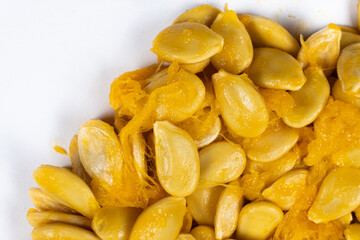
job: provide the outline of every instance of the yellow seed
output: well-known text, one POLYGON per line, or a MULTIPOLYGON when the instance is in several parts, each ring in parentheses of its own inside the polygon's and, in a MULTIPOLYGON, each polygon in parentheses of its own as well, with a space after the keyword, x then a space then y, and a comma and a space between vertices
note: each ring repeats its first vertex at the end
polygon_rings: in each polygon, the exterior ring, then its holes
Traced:
POLYGON ((34 171, 33 175, 35 180, 41 189, 43 191, 60 203, 74 209, 83 215, 91 219, 92 219, 96 212, 100 207, 88 185, 80 178, 76 175, 67 169, 48 165, 42 165, 34 171))
POLYGON ((222 70, 212 76, 212 79, 215 91, 216 98, 220 107, 221 114, 228 128, 234 133, 239 136, 248 137, 257 137, 265 131, 269 118, 267 109, 263 98, 262 97, 252 84, 250 78, 249 80, 245 74, 239 76, 228 73, 222 70))
POLYGON ((279 89, 290 90, 294 91, 299 89, 303 86, 306 81, 306 79, 302 70, 301 66, 296 59, 289 54, 283 51, 273 48, 258 48, 254 50, 254 58, 252 63, 247 71, 250 79, 254 81, 255 84, 261 87, 275 89, 279 89))
POLYGON ((350 94, 356 94, 360 98, 360 76, 359 72, 360 66, 360 53, 359 55, 360 49, 360 43, 354 43, 343 49, 338 60, 337 65, 337 71, 338 75, 343 91, 350 94))
POLYGON ((349 213, 343 216, 344 217, 339 218, 339 221, 344 225, 350 225, 353 220, 352 213, 349 213))
POLYGON ((216 207, 219 198, 224 188, 224 187, 220 186, 209 188, 210 189, 197 190, 191 195, 186 198, 189 208, 195 221, 199 224, 214 226, 214 219, 216 211, 216 207))
POLYGON ((129 239, 132 228, 138 216, 141 212, 141 209, 131 208, 122 208, 106 207, 100 209, 96 214, 93 219, 91 224, 92 228, 97 235, 103 240, 125 240, 129 239))
POLYGON ((296 143, 299 137, 299 134, 297 130, 287 126, 280 120, 272 120, 268 126, 265 132, 259 136, 254 138, 243 138, 242 145, 247 156, 249 158, 254 161, 263 162, 270 162, 275 160, 281 157, 289 151, 296 143))
POLYGON ((69 156, 71 160, 72 166, 72 172, 79 176, 82 180, 83 179, 89 186, 91 182, 91 178, 86 171, 83 166, 80 159, 78 144, 78 135, 74 135, 70 143, 69 150, 69 156))
POLYGON ((326 77, 321 69, 317 67, 310 67, 305 70, 305 74, 307 81, 301 89, 290 93, 293 98, 295 102, 295 106, 289 111, 285 113, 283 119, 285 123, 289 126, 296 128, 300 128, 305 126, 313 122, 318 116, 324 108, 326 104, 330 94, 330 87, 326 77))
POLYGON ((183 222, 183 218, 186 212, 186 202, 184 198, 167 197, 155 203, 149 207, 144 210, 139 216, 136 221, 132 229, 129 240, 145 240, 149 239, 166 240, 175 240, 180 231, 183 222))
POLYGON ((334 170, 326 176, 320 188, 315 200, 308 213, 308 218, 315 223, 324 223, 341 217, 351 212, 360 206, 360 169, 346 167, 342 167, 334 170))
POLYGON ((343 149, 332 154, 332 162, 341 167, 351 167, 360 168, 360 163, 359 158, 360 160, 360 147, 356 148, 350 149, 343 149))
POLYGON ((136 167, 138 174, 140 178, 145 179, 144 176, 148 175, 147 174, 147 163, 145 157, 145 148, 146 148, 145 144, 145 140, 141 132, 136 132, 129 138, 132 143, 133 154, 136 165, 136 167))
POLYGON ((214 222, 215 230, 215 235, 216 239, 220 239, 229 238, 235 231, 237 226, 239 214, 241 208, 244 203, 244 198, 242 194, 241 188, 238 181, 236 181, 229 184, 224 190, 220 196, 217 206, 216 211, 214 222))
POLYGON ((34 227, 38 227, 45 224, 52 223, 64 223, 81 227, 89 229, 91 229, 91 220, 85 217, 77 215, 52 211, 39 211, 35 209, 29 209, 29 210, 27 214, 27 219, 30 224, 34 227))
POLYGON ((202 5, 188 10, 187 11, 179 16, 174 22, 175 23, 188 22, 193 22, 200 23, 205 25, 210 26, 215 19, 217 15, 221 12, 219 9, 212 6, 206 5, 202 5))
POLYGON ((192 234, 188 233, 182 233, 178 235, 176 239, 177 240, 196 240, 192 234))
POLYGON ((341 28, 334 24, 329 24, 329 26, 313 34, 304 42, 302 42, 302 46, 298 54, 297 58, 303 69, 305 69, 309 66, 314 67, 321 67, 323 70, 326 76, 330 76, 334 69, 335 69, 336 63, 340 53, 340 44, 342 33, 341 28))
POLYGON ((358 97, 353 94, 349 93, 343 91, 341 84, 342 83, 338 80, 337 79, 333 86, 332 90, 332 94, 333 96, 336 100, 340 100, 347 103, 351 104, 359 108, 360 108, 360 96, 358 97))
POLYGON ((308 175, 308 170, 302 169, 298 169, 287 173, 274 182, 271 186, 267 188, 262 192, 262 196, 267 200, 272 201, 284 210, 289 210, 304 190, 306 186, 306 179, 308 175))
POLYGON ((200 169, 199 157, 195 143, 189 134, 185 131, 166 121, 156 121, 154 126, 156 161, 156 168, 158 177, 161 184, 165 190, 167 192, 171 195, 178 197, 184 197, 189 195, 194 192, 199 181, 200 169))
POLYGON ((219 142, 215 142, 204 148, 199 152, 200 166, 200 179, 198 187, 200 189, 210 188, 210 187, 230 182, 240 177, 240 176, 244 170, 246 163, 246 157, 244 152, 240 145, 223 141, 219 142))
POLYGON ((250 65, 253 57, 253 48, 251 40, 249 35, 246 30, 244 26, 239 20, 235 12, 233 11, 224 11, 226 12, 219 13, 211 26, 211 29, 222 36, 224 39, 224 45, 222 51, 211 58, 211 62, 215 68, 219 70, 223 69, 228 72, 235 74, 239 74, 246 68, 250 65))
POLYGON ((341 43, 340 41, 341 49, 341 50, 354 43, 356 43, 360 42, 360 35, 358 33, 346 32, 343 31, 342 34, 341 43))
POLYGON ((61 203, 57 201, 48 194, 44 192, 39 188, 38 188, 33 187, 29 189, 29 195, 32 202, 36 208, 42 211, 54 211, 68 213, 75 213, 76 211, 61 203))
POLYGON ((68 224, 58 223, 50 223, 38 227, 34 229, 34 230, 31 234, 33 240, 73 240, 83 239, 90 240, 101 240, 94 233, 79 227, 73 226, 68 224))
POLYGON ((154 95, 154 99, 153 99, 156 104, 156 120, 168 120, 172 122, 180 122, 192 116, 195 112, 199 110, 205 98, 205 87, 201 79, 194 74, 187 71, 182 68, 174 73, 170 79, 171 82, 167 85, 163 87, 158 88, 150 95, 154 95))
POLYGON ((294 168, 295 165, 300 162, 300 156, 299 152, 296 147, 291 150, 282 157, 274 161, 265 163, 248 160, 247 168, 245 174, 242 176, 240 181, 244 195, 247 199, 253 201, 262 198, 261 192, 268 186, 281 176, 289 171, 294 168))
POLYGON ((187 210, 184 216, 183 222, 180 232, 183 233, 189 233, 191 231, 193 220, 193 218, 190 210, 187 207, 187 210))
POLYGON ((250 160, 247 161, 247 165, 245 171, 245 172, 249 172, 251 173, 256 171, 260 173, 266 172, 274 176, 273 178, 275 179, 284 174, 292 169, 300 158, 298 151, 294 151, 293 148, 280 158, 270 162, 258 162, 250 160))
POLYGON ((168 68, 166 68, 161 71, 157 73, 156 73, 149 78, 145 80, 145 85, 143 89, 147 94, 151 94, 154 90, 167 84, 168 68))
POLYGON ((352 33, 359 34, 359 30, 353 27, 342 25, 337 25, 341 28, 342 32, 342 33, 347 32, 352 33))
POLYGON ((279 207, 272 203, 260 201, 261 202, 253 202, 248 204, 243 207, 240 213, 239 218, 239 222, 237 228, 237 239, 252 240, 254 239, 259 240, 265 240, 269 238, 274 232, 277 226, 281 221, 283 217, 283 212, 279 207))
POLYGON ((66 224, 60 223, 49 223, 51 224, 46 224, 38 227, 33 230, 32 235, 32 239, 35 240, 75 240, 83 239, 90 240, 101 240, 95 234, 89 231, 82 228, 66 224))
POLYGON ((223 37, 213 31, 203 24, 192 22, 185 22, 181 23, 177 23, 170 26, 161 31, 153 41, 153 47, 152 51, 162 59, 169 62, 177 61, 179 63, 195 63, 203 61, 211 57, 222 50, 224 42, 223 37))
POLYGON ((180 67, 185 69, 192 73, 196 74, 197 73, 201 72, 208 66, 210 62, 210 58, 205 60, 204 60, 200 62, 194 63, 184 64, 180 64, 180 67))
POLYGON ((348 226, 347 227, 344 232, 344 233, 346 240, 360 240, 360 225, 359 223, 355 223, 348 226))
POLYGON ((191 232, 191 233, 195 238, 197 240, 215 240, 215 234, 214 229, 208 226, 203 226, 202 225, 195 227, 191 232))
POLYGON ((122 150, 121 149, 120 142, 112 126, 100 120, 89 120, 80 127, 78 138, 79 155, 84 168, 91 178, 100 179, 110 185, 113 183, 114 177, 112 173, 116 169, 121 169, 123 162, 122 150))
POLYGON ((300 48, 299 44, 295 38, 283 27, 279 24, 274 21, 267 18, 258 16, 250 15, 240 15, 239 17, 240 21, 244 24, 251 38, 253 44, 255 48, 263 47, 267 47, 276 48, 284 51, 290 54, 295 57, 297 54, 300 48))

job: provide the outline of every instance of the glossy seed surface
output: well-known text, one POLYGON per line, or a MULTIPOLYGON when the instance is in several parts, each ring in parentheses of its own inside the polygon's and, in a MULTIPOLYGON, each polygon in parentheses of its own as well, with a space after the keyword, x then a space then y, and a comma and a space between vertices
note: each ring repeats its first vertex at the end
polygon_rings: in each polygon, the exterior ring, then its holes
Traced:
POLYGON ((234 181, 227 186, 222 193, 218 201, 214 222, 215 235, 216 239, 222 239, 231 237, 235 231, 237 226, 239 214, 242 207, 244 203, 244 199, 240 185, 238 181, 234 181))
POLYGON ((91 224, 93 230, 101 239, 106 240, 125 240, 129 239, 132 228, 137 218, 141 212, 141 209, 131 208, 122 208, 108 207, 104 207, 99 210, 94 217, 91 224))
POLYGON ((120 142, 112 126, 100 120, 90 120, 81 126, 79 131, 78 140, 79 153, 82 165, 91 178, 99 179, 104 182, 111 185, 114 180, 114 175, 113 173, 115 169, 120 169, 123 163, 122 148, 121 150, 120 142))
POLYGON ((360 206, 360 169, 345 167, 336 169, 327 175, 322 184, 320 188, 316 198, 308 212, 308 216, 310 220, 316 223, 322 223, 337 219, 349 213, 355 209, 360 206))
POLYGON ((140 214, 135 223, 131 231, 129 240, 145 240, 149 239, 168 240, 175 240, 180 231, 183 222, 183 218, 185 214, 186 210, 186 202, 184 198, 167 197, 155 203, 146 209, 140 214))
POLYGON ((155 115, 156 120, 167 120, 173 122, 180 122, 191 117, 194 113, 200 109, 202 105, 205 98, 205 87, 201 79, 194 74, 190 72, 183 69, 178 69, 173 72, 171 77, 169 79, 170 82, 166 86, 158 88, 154 91, 150 97, 155 103, 156 106, 155 115))
POLYGON ((61 223, 52 223, 50 224, 46 224, 38 227, 34 229, 31 235, 33 240, 78 240, 82 239, 93 240, 101 240, 94 233, 79 227, 61 223))
POLYGON ((74 209, 83 215, 91 219, 94 218, 93 217, 100 207, 88 185, 79 177, 67 169, 48 165, 43 165, 34 171, 33 175, 35 180, 42 190, 48 194, 57 201, 64 205, 74 209))
POLYGON ((269 118, 266 105, 263 98, 252 84, 251 80, 248 79, 246 75, 234 75, 221 70, 219 72, 213 75, 212 79, 215 91, 216 98, 219 104, 222 116, 225 122, 225 123, 232 132, 239 136, 246 137, 254 137, 258 136, 264 132, 268 123, 268 118, 269 118))
POLYGON ((182 233, 178 235, 176 239, 177 240, 196 240, 192 234, 188 233, 182 233))
POLYGON ((29 189, 29 195, 32 202, 36 208, 42 211, 54 211, 68 213, 75 213, 76 211, 67 206, 64 205, 57 201, 53 198, 47 193, 38 188, 33 187, 29 189))
POLYGON ((298 54, 297 58, 304 70, 309 66, 315 67, 317 66, 322 68, 326 76, 330 76, 335 69, 336 63, 340 53, 340 44, 342 33, 341 28, 334 24, 329 24, 327 27, 313 34, 304 42, 302 42, 302 46, 298 54))
POLYGON ((217 186, 212 188, 195 190, 195 192, 186 198, 187 203, 195 221, 199 224, 207 225, 210 226, 214 226, 214 219, 216 212, 216 206, 218 202, 219 198, 221 194, 224 189, 225 188, 221 186, 217 186))
POLYGON ((289 151, 296 143, 299 137, 299 133, 296 129, 289 127, 285 124, 279 119, 273 119, 269 124, 265 132, 259 136, 254 138, 243 138, 242 145, 246 153, 247 157, 254 161, 261 162, 270 162, 275 160, 281 157, 289 151))
POLYGON ((200 168, 199 157, 196 146, 193 140, 187 132, 166 121, 157 121, 154 125, 156 160, 156 167, 159 180, 164 189, 171 195, 178 197, 184 197, 189 195, 194 192, 199 181, 200 173, 200 168))
POLYGON ((210 26, 215 19, 217 15, 221 12, 219 9, 209 5, 202 5, 188 10, 179 16, 174 22, 175 23, 188 22, 194 22, 203 24, 210 27, 210 26))
POLYGON ((272 203, 260 201, 261 202, 255 202, 248 204, 244 207, 242 209, 239 216, 239 222, 237 228, 237 238, 240 239, 249 240, 253 239, 260 240, 265 240, 269 238, 273 233, 283 217, 283 212, 279 207, 272 203))
POLYGON ((356 43, 351 45, 350 45, 344 49, 341 53, 337 63, 337 71, 339 79, 341 83, 342 88, 344 92, 357 95, 359 98, 360 94, 360 76, 359 72, 360 66, 360 43, 356 43))
POLYGON ((152 51, 166 61, 171 62, 176 61, 180 63, 194 63, 206 60, 222 50, 224 44, 224 40, 222 36, 216 33, 206 26, 202 24, 193 22, 183 22, 181 23, 176 23, 166 28, 157 35, 153 42, 153 46, 152 51))
POLYGON ((308 170, 302 169, 298 169, 289 172, 283 175, 270 186, 263 191, 262 195, 265 199, 275 203, 284 210, 289 210, 293 205, 297 199, 304 190, 306 186, 306 179, 308 174, 308 170))
POLYGON ((293 56, 296 56, 300 48, 298 41, 289 33, 286 29, 276 22, 270 19, 264 17, 252 15, 239 15, 239 18, 246 28, 251 38, 254 48, 267 47, 276 48, 287 52, 293 56))
POLYGON ((290 92, 290 94, 293 98, 295 102, 295 106, 288 111, 283 118, 284 122, 289 126, 296 128, 300 128, 305 126, 309 124, 315 120, 319 115, 324 108, 330 95, 330 87, 327 79, 323 72, 320 68, 316 67, 310 67, 305 70, 305 74, 307 81, 302 88, 297 91, 290 92))
POLYGON ((336 80, 332 88, 332 95, 333 95, 335 99, 340 100, 347 103, 351 104, 359 108, 360 110, 360 96, 358 97, 355 95, 351 93, 344 92, 340 81, 338 80, 336 80))
POLYGON ((38 227, 45 224, 52 223, 63 223, 77 226, 89 229, 91 228, 91 220, 86 217, 78 215, 53 211, 39 211, 35 209, 29 209, 29 210, 27 214, 27 219, 30 224, 34 227, 38 227))
POLYGON ((235 12, 233 11, 227 11, 218 14, 217 17, 211 26, 211 29, 222 36, 224 39, 224 45, 222 51, 218 53, 211 58, 211 62, 215 68, 219 69, 217 70, 223 69, 228 72, 235 74, 239 74, 240 73, 251 64, 253 57, 253 48, 252 43, 250 37, 243 24, 239 20, 235 12))
POLYGON ((199 152, 200 166, 200 179, 198 187, 203 189, 218 185, 232 181, 236 179, 241 175, 244 170, 246 163, 246 157, 244 152, 240 145, 223 141, 219 142, 213 143, 208 146, 204 148, 199 152))
POLYGON ((197 240, 215 240, 215 236, 214 229, 208 226, 203 226, 202 225, 195 227, 191 232, 191 233, 195 238, 197 240))
POLYGON ((256 48, 254 51, 254 58, 252 63, 247 71, 250 79, 254 81, 255 84, 261 87, 275 89, 291 90, 292 91, 299 90, 303 86, 306 81, 306 79, 301 66, 295 58, 289 54, 283 51, 273 48, 256 48))

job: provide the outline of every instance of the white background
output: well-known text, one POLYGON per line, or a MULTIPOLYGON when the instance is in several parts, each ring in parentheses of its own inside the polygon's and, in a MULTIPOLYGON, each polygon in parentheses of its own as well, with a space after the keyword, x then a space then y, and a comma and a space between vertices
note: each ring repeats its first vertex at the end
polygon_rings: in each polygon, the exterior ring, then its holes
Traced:
POLYGON ((116 0, 0 0, 0 239, 31 239, 30 234, 32 229, 26 221, 26 211, 32 206, 27 193, 28 189, 36 184, 32 178, 32 173, 35 168, 44 163, 64 166, 69 164, 68 158, 55 152, 52 148, 55 144, 67 147, 72 137, 86 120, 111 115, 112 111, 108 104, 109 87, 113 79, 125 71, 140 68, 155 62, 156 58, 150 51, 153 39, 159 31, 170 24, 181 13, 185 10, 201 4, 210 4, 223 9, 226 1, 229 7, 239 13, 248 13, 266 16, 280 22, 294 34, 301 32, 306 34, 324 27, 330 22, 349 25, 356 25, 356 0, 230 0, 224 1, 176 0, 130 0, 126 1, 116 0))

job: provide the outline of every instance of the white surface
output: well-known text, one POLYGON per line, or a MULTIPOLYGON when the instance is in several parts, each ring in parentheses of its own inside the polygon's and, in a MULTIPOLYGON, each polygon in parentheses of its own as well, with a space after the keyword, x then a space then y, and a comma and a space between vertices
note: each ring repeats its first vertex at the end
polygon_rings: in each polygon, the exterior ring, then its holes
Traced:
POLYGON ((167 26, 181 13, 185 10, 201 4, 212 4, 222 9, 227 1, 229 8, 241 13, 249 13, 263 15, 278 21, 294 33, 296 29, 308 33, 323 27, 332 22, 339 24, 356 25, 356 0, 282 0, 240 0, 214 1, 187 0, 183 1, 157 0, 131 0, 127 1, 115 0, 22 0, 0 0, 0 192, 0 227, 1 239, 30 239, 31 228, 26 221, 26 211, 32 206, 27 193, 28 188, 35 185, 31 173, 39 164, 69 165, 69 160, 51 149, 56 144, 66 147, 82 123, 89 119, 103 116, 112 113, 108 103, 109 86, 113 79, 124 72, 148 65, 157 60, 150 51, 152 40, 160 30, 167 26))

